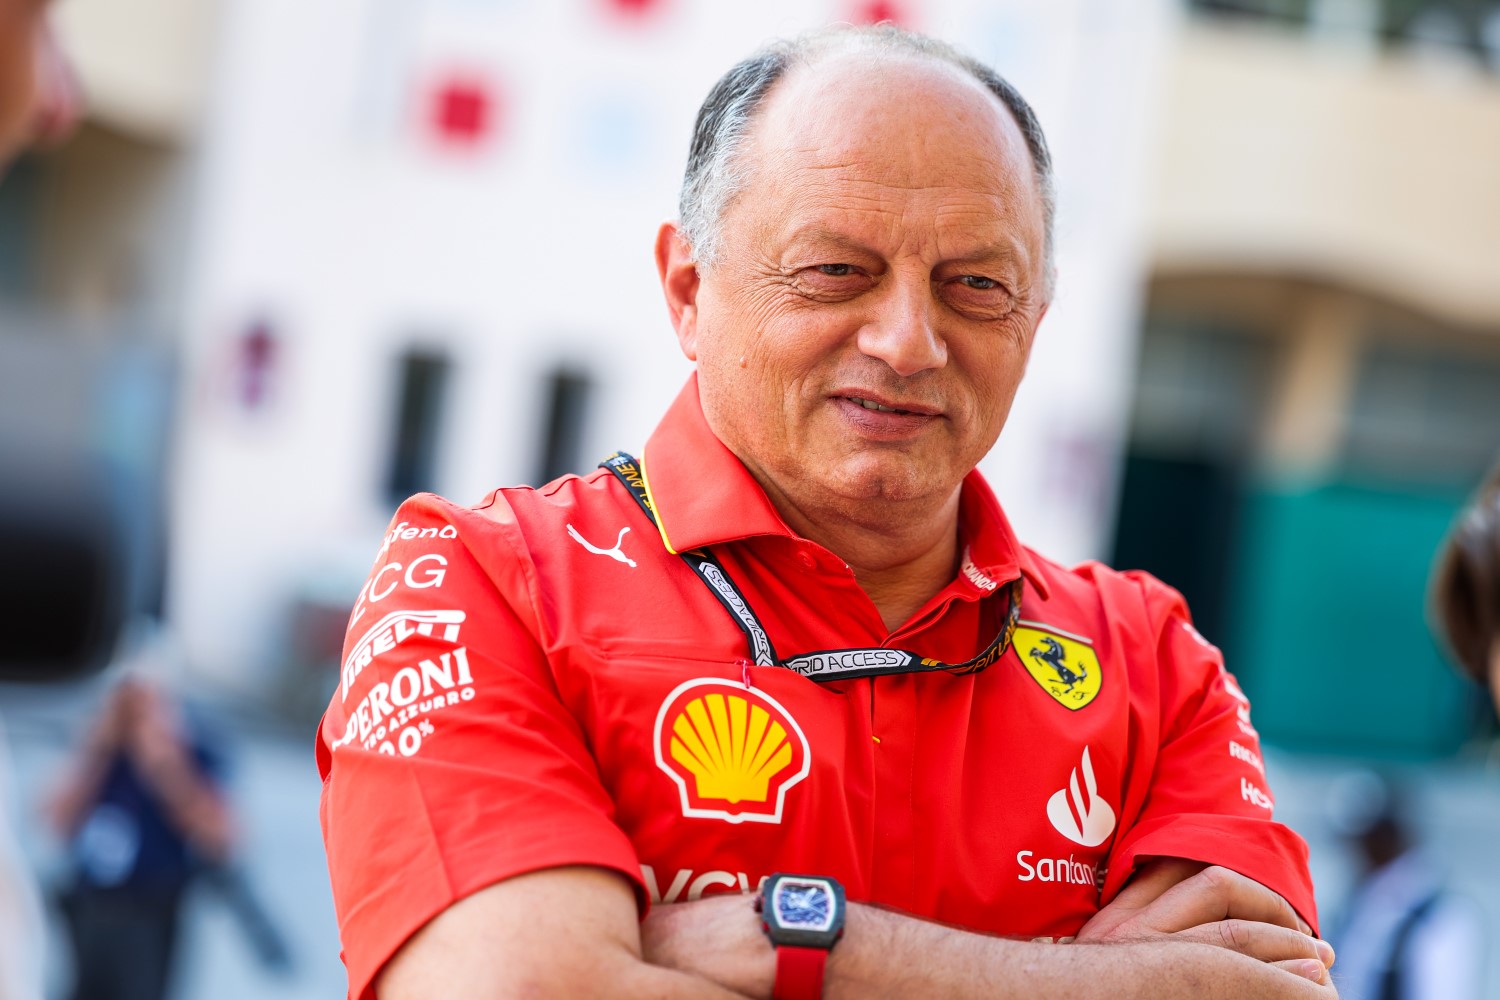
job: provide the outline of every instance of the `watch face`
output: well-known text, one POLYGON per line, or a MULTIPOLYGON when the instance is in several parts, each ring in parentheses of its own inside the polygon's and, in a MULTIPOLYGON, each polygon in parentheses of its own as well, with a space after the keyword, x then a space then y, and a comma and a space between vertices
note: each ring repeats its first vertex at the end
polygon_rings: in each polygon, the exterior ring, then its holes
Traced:
POLYGON ((824 880, 801 880, 783 879, 774 889, 772 903, 777 920, 783 927, 819 931, 829 930, 833 926, 834 914, 832 886, 824 880))

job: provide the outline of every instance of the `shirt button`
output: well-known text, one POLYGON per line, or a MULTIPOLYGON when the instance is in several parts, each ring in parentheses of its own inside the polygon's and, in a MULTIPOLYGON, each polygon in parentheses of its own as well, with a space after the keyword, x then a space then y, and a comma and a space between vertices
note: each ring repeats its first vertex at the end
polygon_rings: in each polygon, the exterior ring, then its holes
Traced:
POLYGON ((800 551, 798 554, 798 559, 805 568, 812 569, 816 567, 816 561, 814 557, 806 551, 800 551))

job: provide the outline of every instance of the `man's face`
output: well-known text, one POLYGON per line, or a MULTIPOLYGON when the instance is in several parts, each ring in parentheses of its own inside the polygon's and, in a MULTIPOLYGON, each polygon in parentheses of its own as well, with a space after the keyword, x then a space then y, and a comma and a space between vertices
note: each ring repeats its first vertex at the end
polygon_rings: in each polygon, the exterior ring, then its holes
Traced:
POLYGON ((703 406, 710 426, 774 495, 829 504, 949 497, 998 437, 1022 375, 1036 328, 1045 310, 1043 209, 1024 138, 1007 110, 978 83, 947 64, 850 54, 793 72, 774 89, 745 151, 748 184, 724 214, 720 258, 700 274, 694 302, 677 319, 684 352, 697 362, 703 406))

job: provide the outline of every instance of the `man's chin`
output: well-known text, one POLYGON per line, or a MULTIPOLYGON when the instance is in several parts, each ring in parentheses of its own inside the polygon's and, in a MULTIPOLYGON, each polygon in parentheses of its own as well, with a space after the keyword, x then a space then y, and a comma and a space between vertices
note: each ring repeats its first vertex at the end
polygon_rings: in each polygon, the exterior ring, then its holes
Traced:
POLYGON ((872 456, 860 456, 847 460, 826 479, 830 490, 850 502, 901 503, 951 495, 961 479, 952 481, 935 470, 932 464, 911 456, 884 454, 872 456))

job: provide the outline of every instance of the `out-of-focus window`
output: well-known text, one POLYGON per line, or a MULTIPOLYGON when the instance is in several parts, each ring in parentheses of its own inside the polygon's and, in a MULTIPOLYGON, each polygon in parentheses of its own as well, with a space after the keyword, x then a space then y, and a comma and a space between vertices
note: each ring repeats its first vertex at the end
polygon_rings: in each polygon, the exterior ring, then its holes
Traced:
POLYGON ((1143 332, 1129 444, 1127 448, 1112 565, 1143 568, 1169 581, 1187 596, 1199 631, 1221 643, 1230 623, 1228 583, 1231 577, 1246 469, 1255 449, 1273 371, 1274 345, 1265 338, 1230 324, 1152 317, 1143 332))
POLYGON ((588 401, 593 387, 591 379, 584 372, 564 366, 553 371, 547 381, 547 409, 538 482, 545 483, 568 473, 583 473, 585 460, 582 450, 588 401))
POLYGON ((1243 456, 1252 446, 1261 417, 1272 354, 1265 338, 1227 326, 1200 326, 1156 320, 1143 331, 1131 436, 1133 449, 1178 455, 1243 456))
POLYGON ((1324 33, 1338 30, 1371 34, 1392 45, 1444 49, 1476 55, 1500 72, 1500 3, 1495 0, 1188 0, 1189 9, 1211 16, 1265 21, 1312 29, 1324 33))
POLYGON ((387 491, 388 497, 394 505, 412 494, 433 489, 444 414, 444 403, 451 363, 445 354, 426 349, 414 349, 406 353, 399 362, 397 407, 387 491))
POLYGON ((1349 472, 1412 482, 1475 483, 1500 452, 1500 359, 1445 352, 1420 344, 1375 340, 1362 355, 1349 413, 1342 463, 1349 472))

